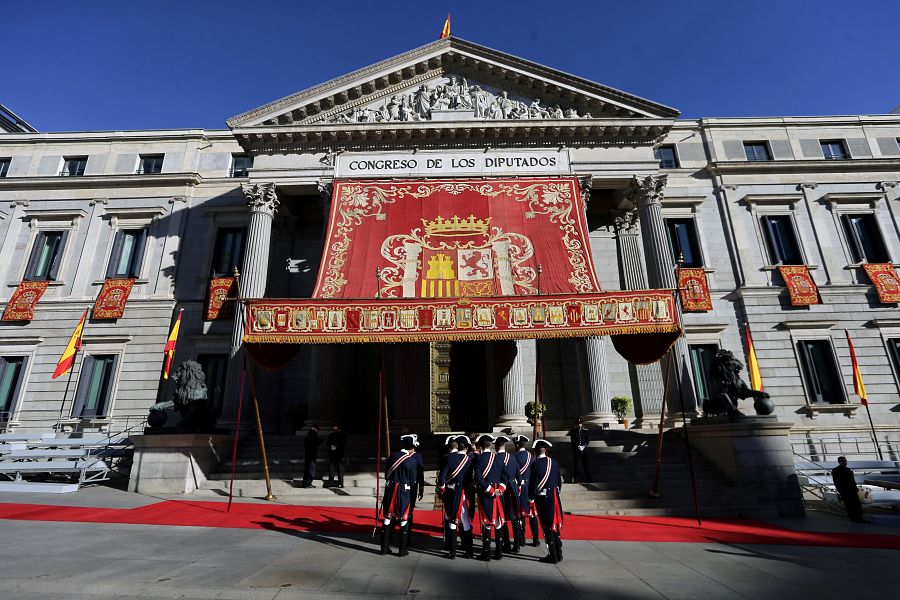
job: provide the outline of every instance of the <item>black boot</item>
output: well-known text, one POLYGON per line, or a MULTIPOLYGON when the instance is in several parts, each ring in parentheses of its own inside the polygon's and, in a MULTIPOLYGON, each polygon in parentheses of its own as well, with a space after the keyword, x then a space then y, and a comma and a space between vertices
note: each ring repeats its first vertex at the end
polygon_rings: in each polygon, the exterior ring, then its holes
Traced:
POLYGON ((444 535, 443 540, 443 550, 450 550, 450 539, 451 535, 455 530, 450 529, 448 521, 444 521, 443 526, 443 531, 444 535))
POLYGON ((410 514, 410 517, 405 528, 407 533, 406 534, 406 542, 408 549, 413 547, 412 541, 411 534, 413 527, 413 521, 412 514, 410 514))
POLYGON ((559 532, 555 532, 554 537, 555 537, 556 547, 557 558, 560 563, 563 559, 561 537, 559 532))
POLYGON ((393 554, 390 549, 391 525, 389 524, 383 525, 381 535, 381 555, 393 554))
POLYGON ((460 534, 463 544, 463 549, 465 558, 470 559, 474 559, 473 536, 473 530, 469 529, 468 531, 463 530, 460 534))
POLYGON ((491 559, 491 530, 485 527, 482 536, 482 545, 483 543, 482 554, 480 559, 488 563, 491 559))
POLYGON ((553 533, 551 532, 546 532, 545 538, 548 548, 548 554, 544 557, 539 560, 543 563, 555 564, 558 562, 556 549, 556 545, 553 533))
POLYGON ((406 557, 409 553, 407 549, 408 545, 409 533, 409 524, 399 527, 399 550, 398 557, 406 557))
POLYGON ((515 554, 519 553, 521 544, 521 522, 517 519, 512 521, 513 536, 511 552, 515 554))
POLYGON ((536 517, 531 517, 529 521, 532 537, 532 547, 540 547, 540 539, 539 534, 538 521, 536 517))
POLYGON ((457 550, 457 530, 448 528, 449 544, 449 558, 452 560, 456 558, 457 550))
POLYGON ((506 524, 503 525, 502 532, 503 551, 505 554, 509 554, 512 552, 512 548, 510 539, 509 534, 509 530, 506 524))
POLYGON ((499 527, 495 529, 495 541, 494 560, 501 560, 507 543, 506 536, 506 531, 505 527, 499 528, 499 527))

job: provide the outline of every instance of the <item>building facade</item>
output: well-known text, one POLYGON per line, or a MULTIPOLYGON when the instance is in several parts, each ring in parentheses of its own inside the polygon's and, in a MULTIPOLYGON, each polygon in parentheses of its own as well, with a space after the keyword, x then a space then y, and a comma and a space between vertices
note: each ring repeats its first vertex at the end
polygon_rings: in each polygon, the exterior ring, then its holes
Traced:
POLYGON ((0 321, 0 428, 123 429, 140 423, 153 403, 170 395, 172 382, 161 379, 164 345, 175 316, 184 309, 174 364, 191 359, 204 366, 212 405, 224 427, 235 424, 244 362, 241 317, 205 320, 210 279, 240 270, 243 297, 304 298, 314 290, 334 179, 575 175, 582 179, 595 269, 604 291, 675 287, 674 260, 706 272, 713 310, 684 314, 684 334, 675 345, 673 369, 625 362, 607 338, 441 343, 304 345, 279 372, 254 371, 265 425, 271 432, 290 433, 307 423, 340 420, 353 432, 375 430, 379 367, 386 375, 388 410, 396 427, 420 430, 479 430, 524 424, 525 404, 543 387, 549 425, 560 428, 582 414, 598 425, 616 426, 609 401, 616 395, 634 399, 632 426, 653 427, 660 419, 665 389, 669 407, 695 414, 707 394, 710 358, 719 347, 746 361, 745 322, 752 333, 765 389, 772 395, 779 418, 793 423, 796 440, 870 443, 868 416, 853 391, 847 336, 852 337, 868 393, 869 409, 884 444, 900 445, 900 308, 881 302, 862 265, 895 263, 900 255, 900 145, 900 115, 679 120, 677 110, 458 39, 447 38, 237 116, 222 130, 41 133, 19 130, 0 134, 0 303, 5 305, 22 281, 49 281, 30 321, 0 321), (136 279, 123 316, 115 320, 88 320, 72 377, 50 378, 75 325, 111 276, 136 279), (793 307, 778 265, 806 266, 818 289, 818 304, 793 307))

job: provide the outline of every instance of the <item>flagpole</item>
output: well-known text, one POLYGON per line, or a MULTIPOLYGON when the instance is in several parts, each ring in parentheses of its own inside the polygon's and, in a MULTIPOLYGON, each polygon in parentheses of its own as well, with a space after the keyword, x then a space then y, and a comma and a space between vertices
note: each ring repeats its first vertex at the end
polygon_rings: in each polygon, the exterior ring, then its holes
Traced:
POLYGON ((75 352, 72 358, 72 364, 69 369, 66 386, 62 400, 55 430, 57 434, 61 432, 62 428, 62 422, 67 396, 74 373, 74 369, 78 354, 81 349, 84 331, 84 327, 87 323, 87 313, 90 308, 89 306, 83 314, 84 323, 82 324, 82 328, 79 334, 79 341, 74 347, 75 352))
POLYGON ((672 354, 672 348, 668 351, 669 357, 666 363, 665 374, 663 382, 663 394, 658 433, 658 442, 656 456, 655 474, 652 488, 648 494, 649 498, 659 498, 659 484, 664 436, 664 426, 670 369, 673 361, 672 354))
POLYGON ((871 414, 868 404, 868 399, 856 356, 855 350, 852 341, 850 337, 849 330, 845 329, 845 335, 847 339, 849 352, 851 360, 854 387, 854 391, 859 398, 861 403, 866 409, 874 443, 879 460, 883 460, 883 455, 879 444, 871 414))
POLYGON ((883 460, 883 455, 879 444, 874 425, 868 404, 868 401, 863 405, 865 406, 874 442, 879 459, 879 460, 883 460))

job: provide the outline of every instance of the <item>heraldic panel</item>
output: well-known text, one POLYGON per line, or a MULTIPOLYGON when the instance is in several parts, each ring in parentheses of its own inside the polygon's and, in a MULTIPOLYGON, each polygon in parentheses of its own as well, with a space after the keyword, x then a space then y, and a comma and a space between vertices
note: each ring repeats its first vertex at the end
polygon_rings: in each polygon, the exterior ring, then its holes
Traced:
POLYGON ((476 340, 582 336, 679 331, 673 295, 669 289, 602 293, 593 267, 583 202, 577 178, 556 178, 374 181, 341 181, 335 182, 326 244, 313 299, 260 299, 247 302, 245 342, 323 343, 476 340))

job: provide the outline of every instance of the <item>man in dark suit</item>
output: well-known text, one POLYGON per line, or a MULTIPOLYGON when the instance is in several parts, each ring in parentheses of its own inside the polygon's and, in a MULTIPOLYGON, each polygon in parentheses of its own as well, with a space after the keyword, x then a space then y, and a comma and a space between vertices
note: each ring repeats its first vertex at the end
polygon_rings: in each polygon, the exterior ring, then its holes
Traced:
POLYGON ((534 441, 533 448, 536 452, 536 456, 533 462, 529 484, 529 500, 534 503, 545 537, 548 547, 548 555, 540 562, 555 563, 562 561, 560 530, 563 523, 563 512, 560 499, 562 480, 557 462, 548 455, 548 451, 552 446, 551 442, 540 439, 534 441))
POLYGON ((863 516, 862 508, 858 493, 858 488, 853 471, 847 465, 847 460, 844 456, 838 457, 838 466, 831 471, 834 484, 844 504, 849 519, 854 522, 866 522, 863 516))
POLYGON ((344 488, 344 466, 343 462, 345 454, 346 442, 346 434, 341 429, 338 423, 334 423, 326 441, 326 448, 329 461, 329 478, 328 487, 344 488), (335 482, 335 474, 337 477, 337 482, 335 482))
POLYGON ((318 435, 318 424, 313 424, 304 439, 304 476, 301 487, 306 488, 316 487, 313 483, 316 473, 316 464, 318 449, 323 442, 318 435))
POLYGON ((582 419, 578 417, 575 427, 569 433, 570 442, 573 456, 573 474, 572 483, 578 483, 580 479, 585 482, 590 480, 590 472, 588 468, 588 458, 587 449, 590 442, 590 436, 589 432, 584 426, 582 419), (582 477, 579 479, 579 465, 583 473, 582 477))

